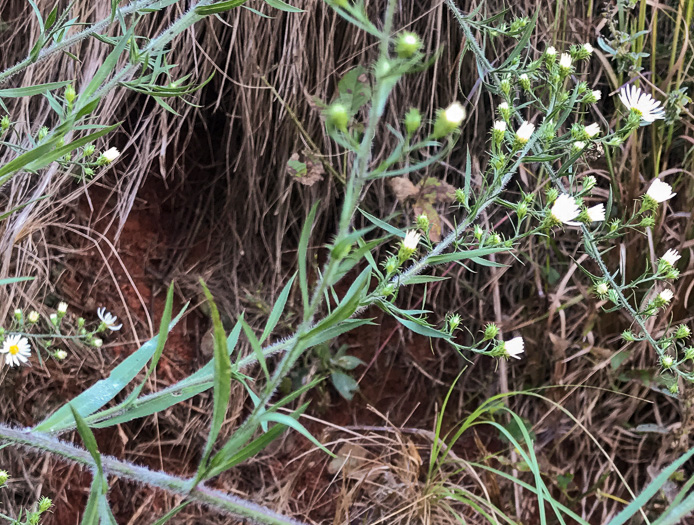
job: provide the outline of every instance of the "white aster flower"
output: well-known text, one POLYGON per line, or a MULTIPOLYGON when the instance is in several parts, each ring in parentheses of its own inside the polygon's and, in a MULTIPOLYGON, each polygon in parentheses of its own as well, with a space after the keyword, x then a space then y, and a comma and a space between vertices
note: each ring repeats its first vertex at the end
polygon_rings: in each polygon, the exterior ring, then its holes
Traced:
POLYGON ((560 67, 564 68, 565 69, 570 69, 572 66, 572 59, 569 53, 562 53, 559 63, 560 67))
POLYGON ((592 94, 596 101, 597 101, 601 100, 602 92, 598 90, 594 90, 593 89, 592 94))
POLYGON ((57 350, 53 355, 55 359, 60 360, 64 360, 67 356, 67 352, 64 350, 57 350))
POLYGON ((12 367, 18 366, 22 363, 27 363, 31 352, 31 348, 27 339, 27 338, 17 334, 18 335, 11 335, 6 338, 0 351, 1 353, 5 354, 5 363, 12 367))
POLYGON ((421 238, 421 234, 414 230, 409 230, 406 235, 403 241, 403 247, 407 249, 412 251, 416 250, 418 244, 421 238))
POLYGON ((674 295, 673 291, 669 289, 665 289, 659 293, 658 297, 662 302, 666 304, 670 302, 673 299, 674 295))
POLYGON ((605 208, 604 204, 600 203, 600 204, 594 206, 586 210, 588 217, 591 222, 600 222, 605 220, 605 208))
POLYGON ((552 56, 556 56, 557 52, 555 48, 556 47, 551 46, 547 48, 546 47, 545 54, 554 57, 552 56))
POLYGON ((502 133, 506 131, 507 129, 507 125, 505 121, 496 121, 494 124, 494 130, 502 133))
POLYGON ((583 49, 586 53, 591 54, 593 53, 594 49, 592 45, 588 43, 584 43, 582 46, 583 49))
POLYGON ((453 102, 444 112, 444 117, 448 123, 457 127, 462 123, 466 116, 466 111, 464 107, 458 102, 453 102))
POLYGON ((32 311, 28 314, 27 318, 29 322, 33 324, 34 323, 38 322, 39 318, 40 318, 39 313, 36 311, 32 311))
POLYGON ((94 338, 91 343, 95 348, 99 348, 102 347, 103 343, 103 340, 99 338, 94 338))
POLYGON ((523 144, 527 143, 533 134, 535 130, 534 124, 527 122, 523 122, 516 132, 516 139, 519 143, 523 144))
POLYGON ((595 137, 599 134, 601 130, 599 124, 595 123, 588 125, 584 128, 586 133, 590 138, 594 138, 595 137))
POLYGON ((102 154, 105 160, 109 163, 113 162, 115 160, 120 156, 120 152, 117 148, 113 147, 110 148, 104 152, 102 154))
POLYGON ((582 151, 586 147, 586 143, 583 141, 577 141, 572 144, 572 149, 576 152, 582 151))
POLYGON ((674 266, 681 257, 677 250, 673 249, 669 249, 660 259, 671 266, 674 266))
POLYGON ((664 182, 659 179, 655 179, 647 191, 646 195, 655 201, 661 203, 674 197, 677 193, 672 192, 672 188, 669 184, 664 182))
POLYGON ((62 315, 66 315, 64 314, 66 313, 68 308, 68 304, 65 302, 61 302, 58 304, 57 311, 58 313, 62 315))
POLYGON ((553 205, 550 212, 553 219, 558 222, 569 225, 578 225, 578 223, 572 221, 581 213, 574 197, 566 194, 561 194, 556 200, 553 205))
POLYGON ((642 121, 647 123, 651 123, 658 119, 665 119, 665 111, 660 102, 656 100, 650 95, 643 92, 639 88, 632 85, 626 85, 621 88, 619 92, 619 97, 622 102, 630 111, 634 111, 640 116, 642 121))
POLYGON ((99 318, 106 327, 112 331, 116 331, 121 329, 123 325, 121 324, 116 324, 118 317, 106 311, 105 307, 101 307, 97 309, 97 314, 99 318))
POLYGON ((521 359, 521 355, 524 351, 524 341, 522 337, 516 337, 508 341, 504 342, 504 349, 506 357, 512 357, 516 359, 521 359))
POLYGON ((600 282, 596 287, 595 289, 596 293, 600 296, 606 296, 609 292, 609 287, 607 283, 605 282, 600 282))

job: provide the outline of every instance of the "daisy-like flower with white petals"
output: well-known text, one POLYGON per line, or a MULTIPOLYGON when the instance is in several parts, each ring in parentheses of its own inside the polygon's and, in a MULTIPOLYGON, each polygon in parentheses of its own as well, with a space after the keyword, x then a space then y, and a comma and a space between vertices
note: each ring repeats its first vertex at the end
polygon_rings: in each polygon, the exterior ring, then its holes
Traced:
POLYGON ((585 131, 589 138, 593 138, 597 136, 601 131, 599 124, 595 123, 593 123, 588 126, 584 127, 585 131))
POLYGON ((552 206, 550 213, 552 218, 557 222, 573 226, 578 225, 578 223, 573 221, 581 213, 574 197, 566 194, 560 194, 552 206))
POLYGON ((659 179, 655 179, 647 191, 646 195, 658 203, 661 203, 670 199, 676 195, 676 193, 672 192, 672 188, 669 184, 664 182, 659 179))
POLYGON ((677 250, 673 249, 669 249, 660 259, 670 266, 674 266, 681 257, 677 250))
POLYGON ((601 203, 599 204, 587 209, 586 212, 590 221, 593 222, 600 222, 605 220, 605 205, 601 203))
POLYGON ((121 329, 123 325, 121 324, 117 324, 118 317, 106 311, 105 307, 100 307, 97 311, 97 315, 105 327, 112 331, 116 331, 121 329))
POLYGON ((462 123, 466 116, 466 111, 464 107, 458 102, 453 102, 444 112, 444 117, 448 123, 457 127, 462 123))
POLYGON ((592 54, 594 50, 593 46, 589 43, 584 43, 582 46, 583 49, 586 53, 591 54, 592 54))
POLYGON ((494 124, 494 130, 502 133, 506 131, 507 129, 507 125, 505 121, 496 121, 494 124))
POLYGON ((403 247, 409 250, 415 250, 418 244, 421 239, 421 234, 414 230, 409 230, 406 235, 403 241, 403 247))
POLYGON ((567 70, 571 69, 572 65, 572 59, 569 53, 562 53, 559 63, 560 67, 567 70))
POLYGON ((660 102, 656 100, 650 95, 645 93, 638 88, 632 85, 622 86, 619 92, 619 97, 622 102, 629 110, 638 114, 641 118, 641 122, 651 123, 658 119, 665 119, 665 111, 660 102))
POLYGON ((63 315, 65 315, 67 311, 68 307, 68 304, 65 302, 60 302, 58 305, 57 310, 58 314, 63 315))
POLYGON ((524 145, 529 141, 535 130, 534 124, 527 122, 523 122, 516 132, 516 139, 519 144, 524 145))
POLYGON ((115 160, 120 156, 120 152, 117 148, 113 147, 112 147, 102 153, 103 156, 105 160, 109 163, 113 162, 115 160))
POLYGON ((669 304, 671 300, 672 300, 674 296, 674 292, 670 289, 665 289, 659 293, 656 299, 656 301, 662 304, 663 305, 669 304))
POLYGON ((28 362, 28 358, 32 352, 27 338, 17 334, 15 335, 11 335, 6 338, 0 351, 1 353, 5 354, 5 363, 12 367, 28 362))
POLYGON ((520 354, 524 353, 524 341, 522 337, 516 337, 512 339, 503 343, 504 352, 507 357, 512 357, 516 359, 521 359, 520 354))
POLYGON ((551 46, 547 48, 546 47, 545 54, 550 56, 552 57, 556 56, 557 52, 555 47, 551 46))
POLYGON ((597 101, 601 100, 602 93, 598 90, 593 90, 592 92, 593 98, 594 96, 595 101, 597 101))

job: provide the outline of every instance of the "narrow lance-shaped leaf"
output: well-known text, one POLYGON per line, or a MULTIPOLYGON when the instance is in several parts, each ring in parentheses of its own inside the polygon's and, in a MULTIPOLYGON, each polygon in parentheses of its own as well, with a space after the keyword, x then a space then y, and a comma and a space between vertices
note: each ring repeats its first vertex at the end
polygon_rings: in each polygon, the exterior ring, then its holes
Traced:
POLYGON ((263 343, 275 328, 283 312, 296 276, 295 273, 280 294, 275 304, 269 317, 263 333, 259 339, 259 343, 263 343))
POLYGON ((304 308, 304 319, 307 319, 309 315, 309 296, 308 289, 307 266, 307 260, 308 244, 319 201, 312 206, 302 230, 298 247, 299 282, 304 308))
POLYGON ((231 388, 231 364, 227 347, 226 336, 218 309, 210 292, 202 278, 200 282, 209 305, 213 324, 214 346, 213 406, 212 421, 206 444, 193 485, 194 488, 205 476, 208 466, 208 460, 214 445, 221 430, 222 425, 225 419, 229 401, 231 388))

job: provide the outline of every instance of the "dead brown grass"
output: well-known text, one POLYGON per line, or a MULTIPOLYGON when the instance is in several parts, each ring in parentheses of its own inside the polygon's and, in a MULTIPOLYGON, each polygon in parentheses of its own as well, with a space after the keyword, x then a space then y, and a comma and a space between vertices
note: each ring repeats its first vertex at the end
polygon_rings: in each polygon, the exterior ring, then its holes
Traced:
MULTIPOLYGON (((2 377, 2 419, 27 426, 110 370, 114 358, 154 334, 162 304, 161 287, 174 278, 180 301, 198 297, 198 277, 205 277, 228 321, 245 310, 247 319, 259 324, 294 264, 296 240, 310 205, 321 199, 313 240, 317 259, 333 231, 342 184, 330 174, 311 187, 299 185, 284 170, 290 155, 314 149, 340 174, 347 160, 324 133, 314 98, 332 99, 338 77, 374 55, 373 42, 341 21, 318 0, 294 0, 307 13, 263 19, 239 8, 221 20, 213 17, 176 41, 169 59, 200 80, 215 72, 214 81, 190 100, 201 107, 174 104, 183 117, 172 117, 145 98, 117 89, 102 103, 103 122, 124 121, 114 143, 124 151, 123 160, 88 184, 78 184, 57 170, 16 177, 1 198, 6 209, 47 192, 55 198, 37 202, 0 224, 0 275, 36 275, 35 282, 1 289, 0 318, 6 318, 16 305, 44 310, 62 298, 69 298, 75 315, 107 302, 128 321, 125 340, 94 353, 75 348, 67 367, 32 368, 2 377)), ((219 480, 219 486, 312 522, 446 523, 439 507, 420 505, 422 474, 411 462, 426 457, 428 433, 445 392, 462 366, 468 366, 447 415, 451 425, 496 392, 564 384, 545 393, 572 413, 583 426, 530 397, 513 398, 511 407, 534 425, 538 454, 549 477, 570 473, 575 476, 569 497, 588 492, 574 505, 592 523, 601 523, 630 497, 616 470, 634 492, 643 487, 657 471, 690 445, 688 435, 693 426, 689 387, 678 401, 663 395, 630 371, 655 367, 652 350, 635 344, 622 368, 614 369, 611 362, 629 320, 619 314, 603 315, 574 259, 581 246, 568 235, 524 245, 533 259, 503 271, 448 269, 453 280, 429 290, 427 301, 437 312, 460 311, 470 331, 494 320, 508 333, 522 333, 528 345, 527 361, 495 370, 487 360, 468 362, 386 323, 347 341, 371 367, 362 379, 362 396, 349 406, 327 390, 314 396, 314 432, 330 426, 336 449, 349 440, 367 449, 375 474, 328 474, 327 460, 294 436, 287 436, 274 448, 219 480), (668 433, 639 432, 639 424, 655 424, 668 433), (544 262, 549 255, 559 280, 545 272, 544 262), (586 429, 602 444, 604 455, 586 435, 586 429), (416 429, 424 438, 416 439, 404 429, 416 429), (371 403, 383 416, 362 409, 371 403)), ((442 1, 402 1, 394 27, 418 31, 431 51, 443 46, 441 60, 430 70, 407 79, 396 93, 387 119, 395 123, 406 106, 434 109, 466 95, 471 115, 460 144, 445 164, 426 173, 459 186, 466 144, 476 166, 482 165, 494 101, 477 89, 475 65, 463 52, 460 32, 442 1)), ((117 433, 96 435, 104 452, 183 473, 191 470, 206 436, 210 400, 203 396, 152 419, 118 427, 117 433)), ((86 498, 89 475, 48 459, 23 458, 7 447, 0 452, 0 466, 11 471, 16 481, 0 493, 5 510, 31 503, 40 492, 55 497, 54 523, 72 523, 86 498)), ((534 49, 592 39, 605 24, 592 3, 528 1, 513 6, 516 13, 540 12, 534 49)), ((103 45, 91 40, 82 44, 79 66, 67 56, 38 64, 11 82, 16 85, 73 78, 79 87, 107 53, 103 45)), ((201 345, 208 321, 195 311, 186 321, 167 366, 150 387, 173 381, 205 360, 201 345)), ((0 68, 25 55, 38 29, 24 0, 0 0, 5 27, 0 68)), ((150 521, 173 503, 166 497, 117 481, 112 490, 115 511, 124 524, 150 521)), ((622 244, 629 256, 666 245, 687 252, 692 246, 690 213, 669 214, 651 244, 636 235, 622 244)), ((624 197, 635 170, 645 180, 652 178, 647 137, 642 145, 624 147, 615 179, 624 197)), ((678 209, 691 210, 691 145, 680 140, 666 155, 669 168, 683 170, 678 209)), ((680 299, 653 327, 657 334, 669 316, 675 322, 690 321, 691 261, 688 257, 675 295, 680 299)), ((22 129, 52 125, 47 105, 37 96, 12 108, 12 116, 22 129)), ((365 206, 384 215, 401 209, 386 183, 373 185, 365 206)), ((458 453, 469 460, 501 447, 494 435, 466 439, 458 453)), ((93 20, 107 16, 107 2, 77 1, 73 16, 93 20)), ((522 493, 500 499, 506 510, 531 523, 535 510, 521 504, 522 493)), ((200 509, 189 509, 176 523, 230 523, 200 509)), ((175 11, 146 19, 141 32, 152 35, 169 23, 175 11)), ((591 87, 606 90, 605 61, 595 60, 590 73, 591 87)), ((584 169, 598 177, 606 197, 611 176, 600 160, 584 169)), ((499 481, 462 476, 459 483, 481 490, 499 481)), ((504 232, 503 216, 488 216, 483 221, 504 232)), ((606 98, 595 118, 613 114, 612 103, 606 98)), ((496 13, 504 3, 489 0, 483 10, 496 13)), ((245 410, 240 396, 229 425, 245 410)), ((520 178, 525 189, 536 174, 525 171, 520 178)), ((389 149, 386 139, 375 148, 378 155, 389 149)), ((692 135, 692 122, 686 122, 681 136, 692 135)), ((413 303, 421 298, 415 293, 401 297, 413 303)), ((375 15, 383 2, 368 2, 375 15)))

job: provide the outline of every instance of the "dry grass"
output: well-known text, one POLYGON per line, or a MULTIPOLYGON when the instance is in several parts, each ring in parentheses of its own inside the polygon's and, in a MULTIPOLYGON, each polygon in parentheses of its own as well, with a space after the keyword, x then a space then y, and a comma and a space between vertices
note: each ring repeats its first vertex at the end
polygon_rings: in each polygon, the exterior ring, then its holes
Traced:
MULTIPOLYGON (((330 175, 311 187, 299 185, 284 170, 291 154, 313 149, 340 174, 346 160, 324 132, 314 98, 332 99, 338 77, 374 55, 373 42, 334 16, 318 0, 294 0, 307 13, 266 19, 239 9, 220 20, 212 17, 176 41, 169 59, 200 80, 215 72, 215 79, 192 99, 200 108, 175 103, 182 119, 163 112, 151 101, 119 88, 102 103, 102 122, 124 121, 114 141, 125 153, 118 165, 85 185, 52 169, 40 175, 18 175, 1 195, 5 209, 48 192, 54 198, 34 203, 0 224, 0 275, 36 275, 35 282, 1 289, 0 318, 6 318, 16 305, 42 310, 68 297, 74 314, 92 315, 97 304, 109 304, 128 322, 121 340, 96 353, 77 348, 67 366, 29 369, 2 377, 2 419, 26 426, 109 371, 115 357, 154 334, 162 304, 162 286, 174 278, 180 301, 198 298, 198 277, 205 277, 228 321, 245 309, 248 320, 260 322, 292 267, 299 231, 313 201, 321 199, 313 240, 317 259, 334 229, 342 184, 330 175)), ((462 366, 467 366, 445 419, 452 425, 494 392, 557 385, 544 393, 575 416, 576 421, 533 397, 512 397, 511 407, 533 424, 539 457, 549 479, 559 474, 575 474, 570 496, 590 492, 574 504, 591 522, 601 523, 627 499, 646 484, 657 471, 687 448, 694 423, 688 386, 679 401, 660 394, 628 371, 655 368, 653 350, 635 344, 619 371, 610 365, 629 320, 619 314, 603 315, 573 257, 581 248, 575 236, 565 235, 523 246, 533 259, 504 271, 484 269, 475 274, 450 267, 451 280, 428 291, 427 302, 439 312, 461 311, 470 331, 494 320, 508 333, 522 333, 528 345, 527 361, 496 370, 488 360, 468 362, 386 323, 347 341, 370 366, 361 383, 363 394, 349 406, 325 390, 315 395, 312 430, 334 442, 336 451, 344 442, 359 443, 370 455, 364 476, 328 474, 328 460, 295 436, 287 436, 273 449, 218 480, 219 487, 246 495, 303 519, 319 522, 448 523, 438 506, 429 504, 417 457, 426 463, 434 417, 448 388, 462 366), (638 424, 658 424, 667 434, 637 432, 638 424), (547 256, 558 279, 546 273, 547 256), (380 413, 363 411, 366 404, 374 405, 380 413)), ((475 66, 463 53, 460 33, 442 1, 403 1, 394 26, 418 31, 431 51, 444 46, 440 61, 426 73, 408 78, 396 92, 388 118, 393 123, 408 106, 434 109, 469 94, 471 114, 459 146, 443 166, 432 167, 429 174, 457 186, 467 144, 477 166, 485 162, 485 144, 495 102, 478 90, 475 66)), ((190 471, 205 440, 210 400, 203 395, 153 419, 120 426, 115 434, 96 435, 104 452, 179 472, 190 471)), ((0 493, 5 509, 31 503, 40 492, 55 497, 54 523, 71 523, 86 497, 89 475, 48 459, 18 457, 7 447, 0 452, 0 465, 11 471, 16 481, 0 493)), ((516 13, 541 13, 532 46, 541 51, 549 41, 558 46, 593 39, 605 23, 591 3, 528 1, 513 6, 516 13)), ((193 310, 152 388, 172 381, 206 360, 201 344, 208 326, 205 316, 193 310)), ((89 77, 108 50, 92 40, 82 43, 79 67, 67 56, 33 66, 12 85, 89 77)), ((0 0, 5 26, 0 68, 25 55, 38 29, 24 0, 0 0)), ((633 235, 622 244, 627 257, 672 246, 687 254, 692 245, 692 216, 687 213, 669 213, 652 240, 633 235)), ((624 206, 654 170, 647 134, 642 143, 626 144, 617 160, 616 182, 624 206)), ((116 481, 112 499, 121 523, 144 523, 172 504, 165 497, 116 481)), ((683 173, 676 209, 691 210, 691 139, 676 139, 661 164, 683 173)), ((675 295, 680 299, 652 328, 657 333, 665 328, 664 320, 691 321, 692 259, 686 255, 675 295)), ((10 109, 22 129, 52 125, 47 104, 36 96, 10 109)), ((468 437, 456 453, 471 461, 501 448, 496 435, 468 437)), ((386 184, 372 185, 365 206, 384 215, 401 208, 386 184)), ((73 17, 94 20, 108 15, 107 2, 77 1, 73 17)), ((591 87, 608 91, 609 60, 594 60, 590 73, 591 87)), ((521 504, 522 492, 500 500, 511 515, 515 508, 531 523, 535 510, 521 504)), ((479 492, 503 482, 470 474, 455 481, 479 492)), ((583 167, 597 177, 606 197, 611 177, 604 161, 583 167)), ((193 508, 176 523, 230 522, 193 508)), ((169 15, 146 18, 141 33, 153 35, 170 22, 169 15)), ((594 116, 597 122, 615 113, 608 96, 594 116)), ((503 216, 488 216, 483 221, 503 233, 503 216)), ((677 137, 692 136, 692 121, 687 120, 677 137)), ((486 2, 486 13, 498 12, 502 1, 486 2)), ((244 412, 241 396, 228 425, 244 412)), ((520 175, 524 189, 536 174, 526 171, 520 175)), ((383 2, 372 1, 369 8, 377 14, 383 2)), ((420 296, 402 294, 403 300, 417 302, 420 296)), ((385 139, 376 154, 389 150, 385 139)), ((662 39, 674 28, 660 28, 662 39)), ((666 16, 673 9, 658 5, 666 16)))

